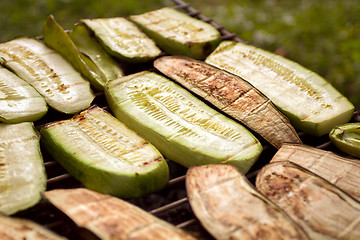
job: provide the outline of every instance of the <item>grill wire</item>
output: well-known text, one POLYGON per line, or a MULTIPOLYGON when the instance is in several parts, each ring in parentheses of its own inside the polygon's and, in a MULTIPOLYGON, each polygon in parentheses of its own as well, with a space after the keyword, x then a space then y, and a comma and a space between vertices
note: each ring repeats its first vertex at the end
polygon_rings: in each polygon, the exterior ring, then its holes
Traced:
MULTIPOLYGON (((185 184, 185 175, 187 169, 176 163, 167 160, 170 170, 170 180, 167 186, 163 190, 139 198, 129 199, 127 201, 168 222, 180 228, 189 232, 200 239, 214 239, 202 226, 193 214, 187 198, 185 184)), ((13 216, 31 220, 57 233, 70 239, 97 239, 97 237, 85 230, 79 227, 61 212, 45 200, 41 200, 38 204, 13 216)), ((48 154, 44 148, 42 150, 47 176, 47 190, 58 189, 62 188, 67 189, 81 187, 84 186, 71 176, 55 161, 48 154)), ((240 42, 245 42, 235 34, 229 31, 186 3, 180 0, 172 0, 176 4, 174 8, 184 12, 193 17, 199 19, 212 25, 220 32, 223 40, 232 40, 240 42)), ((275 148, 263 140, 260 136, 253 132, 253 133, 261 142, 263 146, 263 151, 258 160, 246 176, 253 184, 257 173, 261 167, 268 163, 276 152, 275 148)), ((341 154, 329 141, 328 136, 320 137, 316 137, 310 136, 302 132, 297 132, 304 144, 341 154)), ((41 119, 34 124, 39 129, 43 124, 69 118, 68 116, 49 109, 49 112, 41 119)), ((97 92, 93 103, 106 110, 111 113, 103 93, 97 92)), ((127 74, 143 70, 153 69, 151 62, 149 65, 144 64, 135 66, 125 66, 125 70, 127 74)), ((354 115, 351 122, 360 122, 359 112, 355 111, 354 115)))

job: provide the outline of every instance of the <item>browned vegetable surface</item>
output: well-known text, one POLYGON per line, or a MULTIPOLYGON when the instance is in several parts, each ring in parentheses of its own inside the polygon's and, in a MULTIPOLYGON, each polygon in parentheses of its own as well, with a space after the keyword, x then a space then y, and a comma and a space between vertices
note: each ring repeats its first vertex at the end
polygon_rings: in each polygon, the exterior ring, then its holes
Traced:
POLYGON ((79 188, 75 189, 58 189, 45 192, 44 195, 48 200, 72 219, 78 226, 86 228, 102 239, 123 239, 162 240, 178 240, 182 239, 187 240, 195 239, 190 235, 168 223, 159 219, 134 205, 115 197, 98 193, 84 188, 79 188))
POLYGON ((276 240, 285 239, 309 239, 303 231, 289 216, 254 189, 254 188, 240 172, 234 167, 230 165, 218 165, 213 164, 189 168, 186 177, 186 184, 189 201, 194 212, 205 228, 217 239, 240 239, 244 240, 251 239, 272 239, 276 240))
POLYGON ((290 161, 295 163, 324 178, 325 179, 338 187, 353 197, 360 201, 360 161, 355 159, 346 158, 338 155, 332 152, 305 145, 289 144, 284 144, 274 156, 271 161, 273 162, 282 161, 290 161))
POLYGON ((34 222, 27 220, 22 219, 10 217, 0 214, 0 239, 3 240, 64 240, 67 238, 61 237, 39 225, 34 222))
POLYGON ((238 120, 259 134, 276 148, 280 148, 284 142, 301 143, 301 140, 287 118, 273 105, 269 99, 262 94, 250 84, 241 78, 211 66, 203 62, 184 57, 176 56, 165 56, 158 59, 154 62, 154 66, 160 71, 171 78, 175 80, 191 91, 197 94, 216 106, 221 110, 238 120))
POLYGON ((320 177, 291 162, 278 162, 271 163, 262 168, 257 177, 256 182, 256 186, 258 190, 290 215, 308 234, 311 239, 321 239, 332 240, 339 239, 356 240, 360 239, 360 203, 332 184, 320 177))

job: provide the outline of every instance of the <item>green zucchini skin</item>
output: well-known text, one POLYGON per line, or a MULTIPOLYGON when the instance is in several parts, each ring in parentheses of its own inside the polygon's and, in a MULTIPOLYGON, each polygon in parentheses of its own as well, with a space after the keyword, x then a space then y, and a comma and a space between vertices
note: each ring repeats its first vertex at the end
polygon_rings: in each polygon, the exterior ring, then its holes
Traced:
POLYGON ((184 89, 174 83, 168 79, 152 72, 143 71, 108 82, 105 92, 106 98, 113 113, 119 120, 151 142, 164 156, 186 167, 197 165, 224 163, 235 165, 241 172, 246 173, 256 161, 262 151, 262 147, 260 143, 248 130, 238 123, 230 119, 211 108, 184 89))
POLYGON ((81 23, 85 24, 93 33, 105 50, 114 57, 122 61, 132 63, 143 63, 152 60, 161 54, 161 50, 156 46, 155 42, 144 33, 132 22, 122 17, 118 17, 114 18, 81 19, 81 23))
POLYGON ((44 116, 47 112, 48 108, 45 100, 34 88, 25 81, 17 76, 12 72, 5 68, 0 66, 0 122, 10 123, 31 122, 38 120, 44 116))
POLYGON ((243 78, 264 94, 288 117, 295 128, 315 136, 322 136, 328 134, 334 126, 344 124, 350 120, 354 111, 354 105, 332 86, 329 82, 315 73, 288 59, 270 52, 245 44, 232 41, 224 41, 204 60, 208 63, 217 67, 228 71, 243 78))
POLYGON ((46 188, 46 174, 42 154, 40 150, 40 136, 31 122, 21 122, 23 123, 11 124, 0 123, 0 190, 0 212, 10 215, 33 206, 39 202, 41 198, 41 194, 46 188))
POLYGON ((220 42, 221 38, 220 32, 211 25, 190 16, 177 10, 167 7, 138 15, 129 16, 129 19, 134 22, 149 36, 154 39, 158 46, 168 53, 174 55, 182 55, 201 60, 205 59, 205 57, 213 51, 220 42))
POLYGON ((355 157, 360 158, 360 123, 349 123, 337 126, 333 128, 329 134, 329 138, 334 145, 342 151, 355 157))
POLYGON ((147 141, 129 129, 123 124, 107 112, 98 107, 94 106, 84 111, 70 119, 48 124, 41 128, 42 143, 50 154, 73 176, 78 180, 86 187, 95 191, 123 198, 132 198, 141 196, 161 189, 167 184, 169 177, 169 170, 166 162, 160 153, 147 141))

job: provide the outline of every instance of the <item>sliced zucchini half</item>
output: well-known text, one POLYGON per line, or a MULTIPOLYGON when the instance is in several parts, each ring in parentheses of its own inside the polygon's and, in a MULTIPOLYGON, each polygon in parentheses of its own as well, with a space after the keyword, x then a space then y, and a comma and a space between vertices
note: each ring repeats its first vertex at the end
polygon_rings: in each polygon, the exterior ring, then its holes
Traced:
POLYGON ((226 70, 241 77, 246 80, 270 99, 290 120, 294 127, 311 135, 320 136, 328 134, 333 127, 348 122, 351 118, 354 111, 354 106, 326 80, 320 76, 296 63, 283 57, 249 45, 232 41, 223 41, 213 53, 207 57, 206 62, 215 66, 226 70))
POLYGON ((5 68, 0 66, 0 122, 8 123, 32 122, 39 119, 45 115, 48 109, 45 99, 31 86, 25 81, 12 72, 5 68))
POLYGON ((182 55, 197 59, 205 59, 218 45, 221 39, 220 32, 214 27, 208 23, 204 22, 172 8, 166 7, 157 10, 138 15, 129 16, 129 19, 136 23, 147 35, 154 39, 158 46, 168 53, 174 55, 182 55))
POLYGON ((36 89, 45 99, 48 105, 57 111, 69 114, 77 113, 89 107, 94 98, 89 82, 82 77, 69 62, 64 59, 61 55, 45 45, 42 41, 35 39, 26 37, 22 37, 0 44, 0 62, 10 69, 36 89))
POLYGON ((94 106, 69 119, 48 124, 39 129, 42 136, 42 143, 50 154, 74 177, 80 181, 84 186, 95 191, 125 198, 129 198, 138 197, 159 190, 167 184, 169 176, 169 170, 166 162, 157 149, 147 141, 142 138, 104 110, 96 106, 94 106))
POLYGON ((332 143, 342 151, 353 156, 360 158, 360 123, 358 122, 356 123, 349 123, 337 126, 334 127, 329 134, 329 137, 332 143))
POLYGON ((161 75, 147 71, 143 71, 108 82, 105 92, 110 108, 116 117, 156 146, 164 156, 186 167, 215 163, 225 163, 237 166, 241 172, 246 173, 258 158, 262 150, 261 144, 246 128, 211 108, 187 91, 161 75))
POLYGON ((117 17, 115 18, 82 19, 81 22, 85 24, 88 28, 92 30, 94 34, 107 52, 111 55, 123 61, 133 63, 149 61, 160 55, 161 51, 156 45, 155 42, 139 29, 133 22, 121 17, 117 17))
POLYGON ((9 215, 13 214, 19 211, 24 210, 34 205, 40 201, 41 197, 41 192, 45 191, 46 185, 46 176, 43 159, 41 154, 39 141, 40 136, 33 126, 33 124, 29 122, 21 122, 23 123, 11 124, 0 123, 0 208, 0 212, 9 215))

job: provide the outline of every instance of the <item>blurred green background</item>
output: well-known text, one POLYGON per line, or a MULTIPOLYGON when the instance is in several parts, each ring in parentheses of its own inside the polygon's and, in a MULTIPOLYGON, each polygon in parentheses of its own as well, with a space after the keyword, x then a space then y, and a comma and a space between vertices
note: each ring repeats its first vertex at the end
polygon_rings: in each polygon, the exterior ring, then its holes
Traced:
MULTIPOLYGON (((195 8, 236 34, 249 43, 262 48, 280 53, 325 77, 329 81, 352 102, 359 108, 360 102, 360 5, 358 0, 300 0, 296 1, 282 0, 189 0, 188 2, 195 8)), ((0 0, 1 14, 0 13, 1 30, 0 41, 2 42, 10 40, 19 35, 37 36, 41 35, 42 25, 48 15, 53 14, 60 25, 69 30, 80 18, 89 18, 126 16, 152 10, 166 6, 174 6, 172 0, 44 0, 0 0)))

